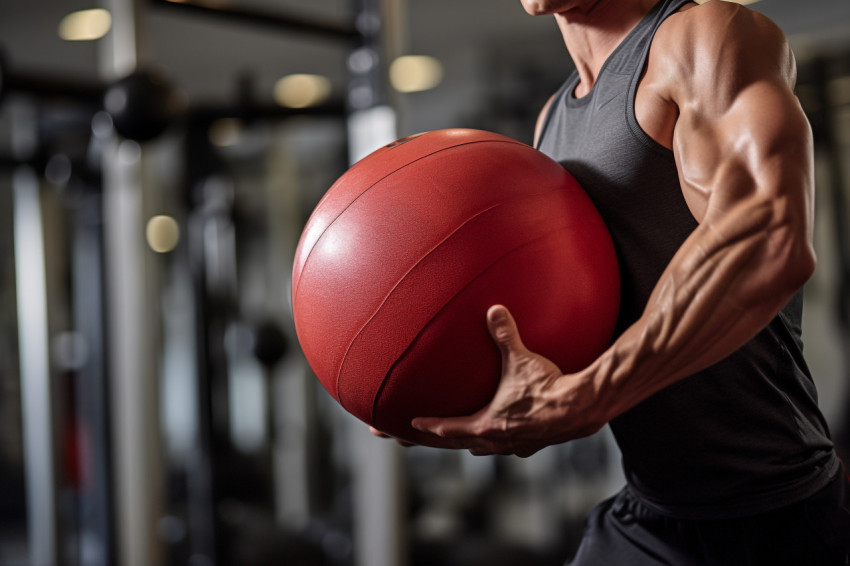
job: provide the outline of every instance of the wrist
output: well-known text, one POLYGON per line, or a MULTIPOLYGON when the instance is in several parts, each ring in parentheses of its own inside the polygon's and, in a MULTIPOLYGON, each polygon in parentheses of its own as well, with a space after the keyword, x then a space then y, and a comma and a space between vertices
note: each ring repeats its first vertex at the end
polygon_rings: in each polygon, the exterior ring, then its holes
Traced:
POLYGON ((578 419, 587 427, 586 434, 591 434, 599 430, 613 418, 609 406, 608 397, 605 393, 604 382, 600 380, 597 368, 594 363, 586 369, 576 373, 563 375, 558 380, 552 395, 560 415, 573 426, 578 419))

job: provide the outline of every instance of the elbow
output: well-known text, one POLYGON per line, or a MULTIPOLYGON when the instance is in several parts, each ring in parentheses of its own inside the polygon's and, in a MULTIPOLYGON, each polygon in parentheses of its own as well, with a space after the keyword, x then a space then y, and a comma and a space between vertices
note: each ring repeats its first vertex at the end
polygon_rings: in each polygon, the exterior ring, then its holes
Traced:
POLYGON ((791 294, 796 293, 814 274, 817 263, 816 254, 808 238, 797 238, 783 246, 786 251, 778 263, 779 268, 775 281, 784 288, 785 292, 791 294))
POLYGON ((807 244, 796 254, 791 266, 789 268, 789 277, 795 290, 803 286, 814 274, 817 264, 817 260, 816 255, 812 246, 807 244))
POLYGON ((795 294, 813 275, 818 264, 813 244, 813 218, 811 206, 785 199, 775 199, 769 207, 771 212, 767 216, 766 246, 767 257, 772 258, 767 261, 774 266, 773 274, 775 284, 781 287, 786 293, 795 294))

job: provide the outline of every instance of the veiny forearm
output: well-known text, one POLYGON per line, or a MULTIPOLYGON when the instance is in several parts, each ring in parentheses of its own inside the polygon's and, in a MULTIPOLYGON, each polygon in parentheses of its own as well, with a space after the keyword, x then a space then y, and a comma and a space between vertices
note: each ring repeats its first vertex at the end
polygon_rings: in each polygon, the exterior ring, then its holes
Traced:
POLYGON ((749 206, 740 206, 725 221, 702 224, 683 245, 661 277, 641 318, 620 337, 604 355, 588 368, 585 377, 593 381, 602 402, 598 405, 606 414, 600 418, 607 421, 659 390, 724 358, 740 347, 762 329, 783 307, 814 269, 814 258, 806 241, 788 218, 777 214, 777 203, 761 202, 754 196, 749 206))
POLYGON ((684 191, 705 197, 698 227, 683 244, 660 277, 641 317, 581 376, 594 384, 602 420, 608 421, 654 393, 727 357, 758 333, 776 316, 814 271, 815 261, 811 244, 812 230, 813 173, 811 130, 792 92, 794 60, 781 58, 786 46, 777 39, 774 46, 767 40, 753 47, 774 52, 775 58, 786 62, 777 70, 767 70, 749 59, 752 50, 738 50, 726 74, 697 76, 670 95, 680 110, 672 140, 684 191), (700 94, 710 91, 717 87, 728 95, 708 98, 700 94))

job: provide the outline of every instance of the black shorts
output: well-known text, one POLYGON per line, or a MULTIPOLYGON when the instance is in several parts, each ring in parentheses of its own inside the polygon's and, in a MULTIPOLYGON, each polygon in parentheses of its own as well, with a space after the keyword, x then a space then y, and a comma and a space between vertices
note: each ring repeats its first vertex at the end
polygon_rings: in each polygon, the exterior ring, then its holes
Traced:
POLYGON ((589 514, 584 536, 575 557, 567 566, 850 566, 850 482, 843 473, 823 490, 807 500, 778 510, 740 519, 700 521, 675 519, 647 508, 626 488, 618 494, 594 507, 589 514))

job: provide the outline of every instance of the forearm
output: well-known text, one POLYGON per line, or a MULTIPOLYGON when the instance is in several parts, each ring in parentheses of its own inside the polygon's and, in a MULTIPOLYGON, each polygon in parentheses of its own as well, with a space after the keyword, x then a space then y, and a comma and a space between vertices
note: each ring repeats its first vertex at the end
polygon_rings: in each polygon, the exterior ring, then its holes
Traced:
POLYGON ((692 234, 672 260, 660 278, 642 316, 586 371, 584 377, 592 381, 600 401, 601 418, 606 421, 623 412, 654 393, 724 358, 742 346, 763 328, 785 305, 814 269, 814 257, 805 239, 787 222, 777 220, 771 206, 748 206, 724 222, 703 224, 692 234))
POLYGON ((785 208, 781 199, 737 207, 732 213, 720 215, 729 221, 706 220, 684 243, 661 276, 641 318, 621 335, 607 351, 582 372, 564 375, 554 363, 524 348, 515 323, 504 307, 492 307, 488 313, 488 327, 502 354, 502 378, 495 396, 488 405, 473 415, 450 418, 418 418, 413 421, 414 428, 434 435, 432 446, 468 449, 474 454, 515 454, 527 456, 544 447, 593 434, 607 422, 658 391, 719 360, 741 346, 769 322, 810 275, 815 261, 808 243, 806 213, 776 214, 783 209, 801 211, 800 207, 785 208))
POLYGON ((640 318, 589 368, 585 377, 593 382, 606 421, 658 391, 725 358, 750 340, 776 316, 814 271, 815 261, 811 244, 813 216, 813 165, 810 127, 791 90, 792 61, 786 73, 766 74, 762 66, 742 64, 729 71, 733 87, 722 104, 701 94, 713 85, 697 81, 671 95, 680 112, 672 139, 683 191, 705 196, 705 206, 697 228, 676 253, 658 281, 640 318))

